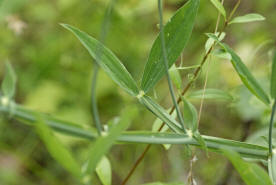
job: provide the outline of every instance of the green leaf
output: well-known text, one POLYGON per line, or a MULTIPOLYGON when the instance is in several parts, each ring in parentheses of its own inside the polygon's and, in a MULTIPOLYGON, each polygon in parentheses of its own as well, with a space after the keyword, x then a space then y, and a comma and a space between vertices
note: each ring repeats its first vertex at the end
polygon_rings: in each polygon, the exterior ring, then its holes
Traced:
MULTIPOLYGON (((157 117, 153 124, 152 128, 152 132, 158 132, 163 133, 161 132, 165 132, 170 128, 165 124, 163 127, 160 131, 159 130, 161 127, 163 123, 163 121, 158 118, 157 117)), ((166 150, 167 150, 172 146, 169 144, 165 144, 163 145, 166 150)), ((176 116, 176 111, 175 109, 171 115, 174 119, 175 119, 177 115, 176 116)), ((167 110, 167 112, 171 111, 169 110, 171 109, 167 110)))
POLYGON ((275 51, 273 59, 272 69, 271 80, 271 97, 275 99, 276 97, 276 51, 275 51))
POLYGON ((193 135, 195 139, 202 148, 203 149, 206 151, 206 155, 208 156, 208 148, 206 143, 204 139, 199 132, 200 131, 195 131, 193 134, 193 135))
MULTIPOLYGON (((210 38, 209 37, 205 44, 205 52, 207 53, 213 45, 215 41, 214 39, 210 38)), ((224 33, 226 32, 222 32, 219 38, 219 39, 221 42, 224 38, 226 34, 224 33)), ((219 33, 218 32, 214 34, 217 36, 218 38, 219 33)))
POLYGON ((265 20, 265 16, 264 18, 263 16, 259 14, 251 13, 252 14, 247 14, 243 16, 240 16, 233 18, 233 20, 229 22, 229 24, 238 23, 244 23, 257 21, 261 21, 265 20))
POLYGON ((193 92, 188 95, 187 96, 188 99, 196 99, 201 100, 204 93, 204 99, 210 99, 222 101, 233 101, 233 97, 227 92, 222 90, 216 89, 205 89, 205 93, 204 92, 204 90, 200 90, 196 91, 193 92))
MULTIPOLYGON (((164 27, 165 43, 166 43, 165 47, 168 54, 168 67, 172 66, 180 55, 182 51, 186 45, 191 35, 195 20, 195 19, 199 5, 199 0, 189 0, 184 6, 180 8, 168 22, 164 27)), ((163 59, 162 51, 160 33, 152 46, 147 63, 145 67, 144 73, 142 78, 141 89, 146 93, 155 86, 155 85, 164 75, 166 71, 163 59)))
POLYGON ((248 185, 272 185, 271 181, 268 175, 262 168, 257 165, 253 163, 250 163, 245 161, 240 157, 238 153, 228 150, 223 150, 223 153, 231 162, 240 175, 244 182, 248 185))
POLYGON ((10 99, 14 97, 15 93, 16 85, 16 75, 13 69, 11 64, 8 62, 6 63, 5 74, 4 79, 2 83, 2 88, 1 86, 3 94, 10 99))
POLYGON ((177 88, 178 89, 182 89, 182 81, 181 76, 178 70, 175 65, 174 63, 171 68, 169 70, 169 74, 171 78, 172 81, 177 88))
POLYGON ((99 178, 103 185, 111 185, 112 179, 112 173, 111 166, 110 162, 107 157, 103 156, 99 163, 98 164, 96 168, 96 172, 99 178))
POLYGON ((272 155, 268 160, 268 165, 270 176, 274 184, 276 183, 276 151, 274 151, 273 150, 272 155))
POLYGON ((137 110, 131 107, 127 109, 126 109, 121 117, 121 119, 116 125, 111 128, 109 132, 105 133, 97 139, 95 143, 91 146, 89 153, 89 158, 87 168, 85 169, 85 173, 87 174, 91 174, 95 169, 97 165, 102 158, 109 150, 115 142, 117 138, 122 134, 120 133, 127 129, 130 124, 131 121, 137 113, 137 110))
POLYGON ((139 99, 140 103, 144 105, 149 110, 161 120, 165 123, 166 123, 168 127, 172 129, 174 132, 179 133, 183 133, 183 131, 181 128, 180 124, 176 121, 175 120, 172 116, 168 114, 166 110, 164 109, 159 105, 155 102, 149 97, 145 95, 140 98, 139 99))
POLYGON ((226 52, 224 51, 226 50, 220 49, 216 49, 211 53, 214 57, 215 56, 222 59, 229 60, 230 61, 232 59, 230 54, 226 52))
POLYGON ((90 54, 95 60, 109 76, 112 79, 122 88, 132 96, 135 96, 139 93, 138 88, 136 83, 130 74, 124 66, 116 56, 111 51, 98 41, 84 32, 83 32, 76 28, 66 24, 61 24, 62 26, 72 32, 80 41, 90 54))
POLYGON ((223 16, 226 21, 226 12, 222 4, 219 0, 210 0, 211 2, 223 16))
POLYGON ((76 162, 71 153, 58 139, 52 132, 50 128, 43 122, 45 121, 38 121, 35 125, 37 132, 41 139, 44 143, 47 149, 53 158, 58 162, 68 171, 76 177, 80 179, 82 176, 81 169, 78 163, 76 162))
POLYGON ((183 104, 183 114, 184 122, 188 129, 192 131, 193 132, 197 131, 198 120, 198 116, 196 108, 182 96, 181 97, 183 104))
POLYGON ((230 54, 232 58, 231 62, 236 71, 240 77, 240 78, 245 86, 259 99, 263 102, 268 105, 270 102, 270 101, 266 93, 265 92, 254 77, 250 72, 241 59, 229 46, 225 44, 220 42, 217 37, 213 34, 208 33, 207 35, 212 38, 216 40, 221 46, 224 50, 230 54))

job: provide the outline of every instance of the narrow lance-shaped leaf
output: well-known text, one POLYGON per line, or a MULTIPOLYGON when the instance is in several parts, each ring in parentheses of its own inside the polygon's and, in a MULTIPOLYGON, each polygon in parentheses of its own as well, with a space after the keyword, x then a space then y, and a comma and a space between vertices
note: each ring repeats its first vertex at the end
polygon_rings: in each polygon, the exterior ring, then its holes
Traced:
POLYGON ((265 92, 254 77, 242 61, 240 57, 227 45, 219 41, 217 37, 213 34, 209 33, 207 35, 212 38, 216 40, 221 46, 224 50, 230 54, 232 59, 231 62, 236 71, 240 77, 243 83, 255 96, 266 104, 268 105, 270 101, 266 93, 265 92))
POLYGON ((238 153, 228 150, 223 150, 223 153, 231 162, 240 175, 244 182, 248 185, 272 185, 272 183, 268 175, 262 168, 257 165, 253 163, 250 163, 245 161, 240 157, 238 153))
POLYGON ((223 15, 224 19, 226 19, 226 12, 222 4, 219 0, 210 0, 212 4, 216 7, 219 12, 223 15))
POLYGON ((109 76, 112 79, 122 88, 127 92, 133 96, 136 96, 138 93, 138 88, 135 81, 127 70, 117 57, 111 51, 98 41, 84 32, 83 32, 76 28, 66 24, 61 24, 62 26, 72 32, 80 41, 90 54, 95 60, 109 76))
MULTIPOLYGON (((157 118, 156 119, 153 124, 152 128, 152 132, 158 132, 163 133, 161 132, 165 132, 170 128, 165 124, 160 131, 159 130, 161 127, 163 123, 163 121, 161 119, 157 118)), ((165 144, 163 145, 166 150, 167 150, 172 146, 169 144, 165 144)), ((175 119, 177 115, 176 116, 176 112, 175 109, 171 115, 173 119, 175 119)), ((167 110, 167 112, 171 111, 169 110, 171 109, 167 110)))
POLYGON ((275 99, 276 97, 276 50, 273 57, 272 69, 271 80, 271 97, 275 99))
POLYGON ((48 126, 44 123, 43 119, 42 118, 40 122, 39 120, 35 125, 38 134, 44 143, 47 149, 53 158, 58 162, 67 170, 76 177, 80 179, 81 180, 82 175, 80 166, 79 165, 75 160, 72 155, 70 151, 60 142, 52 132, 48 126))
POLYGON ((183 115, 185 124, 189 130, 193 132, 197 131, 198 116, 196 108, 182 96, 181 97, 183 104, 183 115))
POLYGON ((131 107, 127 109, 121 117, 121 119, 116 125, 111 128, 109 132, 106 133, 99 137, 96 141, 91 147, 89 153, 89 158, 87 166, 85 170, 86 175, 87 174, 91 174, 95 169, 97 165, 102 158, 109 150, 115 142, 118 137, 120 136, 121 132, 127 129, 130 124, 131 120, 133 119, 137 112, 137 110, 131 107))
POLYGON ((259 14, 251 13, 252 14, 247 14, 243 16, 240 16, 233 18, 233 20, 229 22, 229 24, 238 23, 245 23, 257 21, 261 21, 265 20, 265 16, 264 18, 263 16, 259 14))
POLYGON ((274 120, 274 116, 276 112, 276 100, 275 98, 273 105, 271 115, 269 126, 269 136, 268 141, 269 151, 268 168, 270 176, 273 182, 273 184, 276 184, 276 150, 273 145, 273 134, 274 120))
POLYGON ((96 172, 99 178, 103 185, 111 185, 112 179, 112 174, 111 165, 109 159, 105 156, 104 155, 98 164, 96 168, 96 172))
MULTIPOLYGON (((233 99, 232 95, 225 91, 218 89, 205 89, 204 98, 205 99, 209 99, 221 101, 233 101, 233 99)), ((193 92, 188 95, 187 96, 188 99, 194 99, 201 100, 203 95, 204 90, 198 90, 193 92)))
MULTIPOLYGON (((189 0, 184 6, 180 8, 168 22, 164 27, 165 43, 166 53, 168 53, 168 66, 170 67, 177 59, 186 45, 191 35, 195 20, 195 19, 199 5, 199 0, 189 0)), ((166 71, 165 66, 163 60, 161 42, 160 33, 152 46, 149 56, 144 72, 141 86, 142 90, 146 93, 155 86, 156 83, 164 76, 166 71)))
POLYGON ((182 81, 181 76, 178 69, 176 67, 174 63, 173 65, 169 70, 169 74, 171 78, 172 81, 179 91, 182 87, 182 81))
POLYGON ((13 69, 11 64, 8 62, 6 62, 5 74, 4 79, 2 83, 2 89, 3 95, 9 98, 9 99, 13 98, 14 94, 15 96, 16 82, 16 75, 13 69))
POLYGON ((271 156, 268 160, 268 168, 270 175, 271 178, 274 184, 276 183, 276 151, 274 148, 274 151, 273 151, 271 156))
POLYGON ((175 132, 178 133, 183 133, 183 131, 181 128, 180 124, 176 121, 175 120, 172 116, 167 113, 165 109, 164 109, 159 105, 155 102, 149 97, 145 95, 139 98, 140 103, 141 103, 149 110, 160 119, 165 123, 167 124, 167 126, 175 132))
POLYGON ((199 132, 198 129, 198 114, 196 109, 193 104, 192 104, 186 100, 182 95, 181 97, 183 104, 183 115, 185 124, 187 127, 188 128, 187 133, 189 136, 195 138, 195 139, 202 148, 207 151, 207 147, 205 142, 203 138, 199 132))

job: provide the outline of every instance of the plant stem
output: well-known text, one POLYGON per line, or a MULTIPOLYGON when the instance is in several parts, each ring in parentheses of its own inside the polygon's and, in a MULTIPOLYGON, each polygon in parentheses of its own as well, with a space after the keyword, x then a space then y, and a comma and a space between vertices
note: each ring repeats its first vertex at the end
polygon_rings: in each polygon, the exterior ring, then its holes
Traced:
MULTIPOLYGON (((15 104, 13 118, 25 124, 32 125, 37 123, 37 114, 45 120, 45 124, 46 124, 57 132, 71 136, 84 139, 91 141, 97 138, 97 134, 95 134, 89 130, 86 130, 75 123, 70 123, 55 119, 45 114, 32 111, 20 106, 15 104)), ((166 133, 168 137, 164 137, 164 134, 159 133, 145 132, 139 132, 127 131, 120 136, 117 141, 125 143, 162 144, 186 144, 201 147, 195 139, 190 137, 186 134, 166 133)), ((261 146, 232 140, 209 136, 202 136, 206 142, 207 148, 213 151, 219 152, 221 148, 227 148, 240 153, 245 157, 253 158, 258 159, 267 159, 268 148, 261 146)), ((9 108, 4 106, 0 105, 0 112, 6 114, 4 115, 9 115, 9 108)))
POLYGON ((273 150, 272 139, 273 124, 275 112, 276 112, 276 99, 275 99, 273 104, 271 116, 269 127, 269 156, 271 156, 273 151, 271 150, 273 150))
MULTIPOLYGON (((192 85, 194 80, 197 78, 202 67, 205 63, 208 57, 213 49, 213 48, 216 44, 215 42, 210 49, 207 52, 204 56, 200 64, 200 65, 195 71, 193 75, 194 75, 194 77, 186 86, 183 90, 180 96, 184 96, 189 89, 192 85)), ((134 172, 135 170, 141 162, 145 155, 149 149, 150 148, 148 145, 142 154, 135 163, 132 167, 128 174, 124 180, 122 185, 125 185, 127 181, 125 180, 128 180, 134 172)), ((226 21, 223 27, 221 32, 219 33, 218 38, 219 38, 222 33, 226 28, 228 25, 228 21, 226 21)), ((165 124, 164 121, 158 130, 159 133, 161 131, 165 124)), ((170 111, 169 114, 171 114, 174 112, 175 108, 175 106, 173 106, 170 111)), ((178 105, 181 101, 181 97, 179 97, 177 101, 177 103, 178 105)))
MULTIPOLYGON (((102 125, 101 123, 97 105, 96 90, 97 79, 99 67, 97 63, 95 62, 94 61, 93 75, 92 79, 91 92, 91 105, 93 120, 97 129, 98 134, 101 135, 102 129, 102 125)), ((112 12, 113 6, 115 0, 110 0, 109 6, 107 8, 105 12, 104 19, 102 25, 101 24, 100 42, 104 43, 107 35, 108 28, 110 17, 112 12)), ((99 60, 101 60, 101 51, 99 47, 97 50, 97 55, 99 56, 99 60)))
POLYGON ((235 13, 240 4, 240 0, 238 0, 230 14, 227 20, 229 23, 230 21, 232 18, 232 17, 235 13))
POLYGON ((162 4, 162 0, 158 0, 158 6, 160 21, 160 34, 162 49, 163 59, 166 70, 166 74, 168 83, 169 89, 174 106, 176 110, 177 116, 180 122, 184 133, 186 133, 184 122, 183 118, 181 113, 175 96, 171 79, 169 74, 169 70, 167 56, 166 48, 165 44, 165 40, 163 24, 162 4))
POLYGON ((99 67, 98 66, 95 62, 94 64, 93 73, 91 89, 91 104, 92 114, 95 125, 97 129, 98 134, 101 135, 102 129, 101 123, 98 111, 97 103, 96 92, 96 87, 98 72, 99 67))

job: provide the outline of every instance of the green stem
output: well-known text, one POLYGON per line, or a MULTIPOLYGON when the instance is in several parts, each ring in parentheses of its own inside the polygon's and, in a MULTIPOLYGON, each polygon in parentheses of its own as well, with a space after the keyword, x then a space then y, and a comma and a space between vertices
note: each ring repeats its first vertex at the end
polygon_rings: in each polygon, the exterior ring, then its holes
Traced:
MULTIPOLYGON (((101 135, 102 129, 102 127, 99 114, 97 105, 96 90, 97 79, 99 67, 95 61, 94 69, 93 67, 93 73, 91 89, 91 106, 93 119, 99 135, 101 135)), ((107 34, 110 17, 112 12, 113 6, 115 0, 109 0, 112 2, 110 2, 108 7, 105 12, 104 19, 101 28, 100 40, 103 44, 105 41, 105 39, 107 34)), ((101 58, 101 50, 99 49, 98 48, 97 52, 100 57, 99 56, 99 61, 101 58)))
POLYGON ((101 135, 102 129, 101 123, 98 111, 97 103, 96 92, 96 85, 97 81, 98 71, 99 68, 97 64, 95 63, 93 70, 92 84, 91 87, 91 106, 93 119, 99 135, 101 135))
MULTIPOLYGON (((93 140, 97 138, 97 134, 89 130, 86 130, 76 124, 65 122, 51 117, 45 114, 33 112, 15 104, 13 118, 23 123, 27 123, 29 125, 35 124, 37 121, 37 115, 39 114, 44 119, 46 124, 56 131, 65 134, 75 137, 89 140, 93 140)), ((186 134, 164 133, 140 132, 125 132, 118 138, 117 142, 130 143, 157 144, 186 144, 195 146, 200 147, 200 145, 194 138, 190 137, 186 134)), ((240 153, 244 157, 256 159, 267 159, 268 153, 268 148, 257 145, 231 140, 203 135, 207 147, 212 151, 216 152, 220 152, 220 149, 230 149, 240 153)), ((0 112, 8 116, 10 109, 7 107, 0 105, 0 112)))
POLYGON ((177 113, 178 118, 181 124, 182 128, 184 132, 185 134, 186 132, 184 124, 184 121, 181 113, 175 96, 171 79, 169 74, 169 70, 167 56, 166 48, 165 44, 165 40, 163 24, 162 4, 162 0, 158 0, 158 6, 160 21, 160 34, 162 49, 163 59, 166 70, 166 74, 169 87, 169 89, 173 103, 177 113))
POLYGON ((272 137, 273 125, 274 117, 276 110, 276 100, 275 98, 274 103, 272 109, 271 117, 269 127, 269 156, 273 155, 272 154, 273 147, 272 142, 272 137))

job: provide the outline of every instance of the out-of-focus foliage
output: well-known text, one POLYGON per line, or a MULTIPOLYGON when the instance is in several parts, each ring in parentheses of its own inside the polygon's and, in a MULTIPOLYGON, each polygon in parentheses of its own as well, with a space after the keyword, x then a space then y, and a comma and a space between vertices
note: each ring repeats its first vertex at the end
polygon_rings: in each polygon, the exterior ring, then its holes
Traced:
MULTIPOLYGON (((93 64, 90 56, 69 32, 64 30, 58 23, 66 23, 76 26, 99 40, 100 31, 104 13, 108 0, 92 0, 88 1, 68 0, 1 0, 0 5, 0 66, 1 80, 4 75, 5 62, 9 61, 14 67, 18 78, 16 101, 31 109, 51 114, 63 119, 88 127, 93 126, 90 110, 90 90, 93 64)), ((209 61, 209 73, 207 87, 226 91, 234 97, 234 101, 217 102, 212 100, 205 101, 199 128, 201 133, 239 140, 243 137, 244 125, 251 124, 249 133, 253 134, 260 129, 268 126, 270 109, 248 91, 244 86, 228 60, 222 60, 213 54, 209 61)), ((18 185, 47 184, 60 185, 76 184, 74 178, 63 169, 49 154, 43 146, 40 139, 31 128, 0 116, 0 184, 18 185)), ((139 0, 117 0, 106 40, 106 46, 112 50, 120 59, 134 78, 140 85, 143 70, 147 60, 151 46, 158 33, 158 22, 157 1, 139 0)), ((233 48, 245 63, 265 91, 269 93, 273 52, 269 52, 275 42, 276 12, 276 2, 272 0, 253 1, 249 0, 243 0, 235 15, 242 16, 252 12, 260 14, 265 17, 265 21, 242 24, 233 24, 227 29, 224 41, 233 48)), ((141 184, 154 181, 171 182, 185 181, 190 168, 190 158, 189 151, 182 146, 171 146, 170 150, 166 151, 161 146, 153 146, 142 164, 131 179, 129 184, 141 184)), ((217 11, 211 2, 201 0, 200 5, 193 32, 183 54, 183 67, 197 65, 205 52, 204 44, 208 38, 202 33, 214 31, 217 15, 217 11)), ((126 104, 136 103, 130 96, 118 88, 106 74, 100 70, 97 87, 97 96, 100 115, 103 123, 118 116, 126 104)), ((224 165, 226 161, 221 155, 210 153, 208 159, 203 151, 197 150, 192 152, 197 155, 198 160, 193 165, 193 175, 198 184, 211 185, 216 184, 224 174, 224 165)), ((119 184, 144 148, 144 145, 121 145, 113 148, 107 156, 112 166, 112 178, 113 184, 119 184)), ((86 161, 88 142, 54 134, 64 143, 72 147, 72 151, 79 161, 86 161)), ((155 117, 140 105, 141 109, 130 129, 150 130, 155 117)), ((162 79, 155 88, 156 100, 167 108, 171 106, 167 85, 162 79)), ((164 7, 164 17, 167 21, 175 11, 186 1, 178 0, 166 0, 164 7)), ((202 89, 207 69, 205 67, 190 92, 202 89)), ((185 84, 190 80, 193 69, 179 70, 185 84)), ((224 4, 227 15, 234 6, 234 1, 225 0, 224 4)), ((235 172, 228 184, 243 184, 235 172)), ((267 132, 262 132, 253 142, 266 143, 262 137, 267 132)), ((91 179, 96 184, 101 184, 95 174, 91 179)), ((201 101, 194 101, 195 107, 199 107, 201 101)), ((177 61, 178 67, 181 61, 177 61)))

